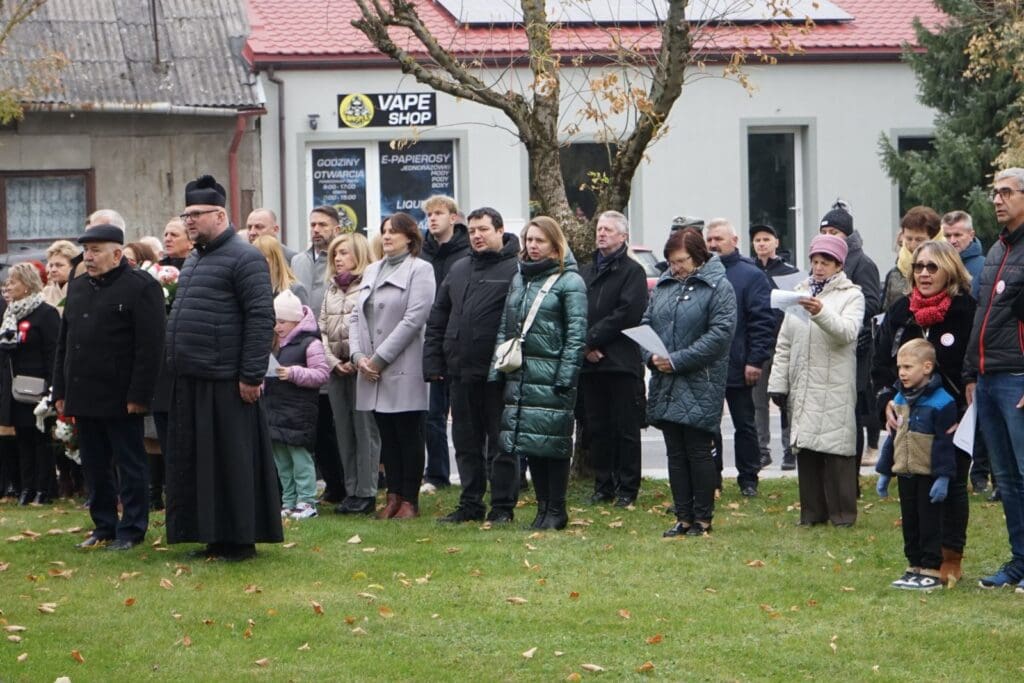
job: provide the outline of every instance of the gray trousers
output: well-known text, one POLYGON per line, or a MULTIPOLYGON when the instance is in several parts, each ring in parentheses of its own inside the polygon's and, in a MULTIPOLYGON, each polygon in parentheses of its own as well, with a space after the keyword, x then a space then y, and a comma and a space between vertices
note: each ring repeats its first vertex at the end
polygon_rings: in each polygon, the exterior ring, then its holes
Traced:
POLYGON ((375 497, 377 493, 378 472, 380 459, 380 438, 377 425, 372 411, 358 411, 354 409, 356 398, 356 375, 340 376, 332 372, 327 388, 333 416, 339 452, 343 469, 346 495, 367 498, 375 497))
MULTIPOLYGON (((769 416, 770 402, 767 389, 772 367, 772 359, 770 358, 764 364, 760 378, 753 388, 752 392, 755 411, 755 422, 758 440, 759 453, 770 455, 771 432, 769 416)), ((788 417, 786 413, 787 408, 781 408, 782 413, 780 417, 782 436, 783 453, 788 453, 790 449, 790 427, 788 417)))

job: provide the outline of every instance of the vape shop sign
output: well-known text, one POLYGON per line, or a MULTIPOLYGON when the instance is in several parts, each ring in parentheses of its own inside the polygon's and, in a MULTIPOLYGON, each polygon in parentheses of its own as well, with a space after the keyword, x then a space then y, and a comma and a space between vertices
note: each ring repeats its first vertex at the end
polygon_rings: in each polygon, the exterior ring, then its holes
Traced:
POLYGON ((432 92, 419 92, 415 93, 395 93, 373 94, 354 93, 338 95, 338 124, 340 128, 432 126, 437 124, 436 103, 436 94, 432 92))

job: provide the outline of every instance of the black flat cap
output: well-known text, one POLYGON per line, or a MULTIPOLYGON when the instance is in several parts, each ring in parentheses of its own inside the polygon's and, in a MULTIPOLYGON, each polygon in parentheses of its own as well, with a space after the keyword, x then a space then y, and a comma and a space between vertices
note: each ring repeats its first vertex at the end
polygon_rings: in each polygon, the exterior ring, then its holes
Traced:
POLYGON ((87 229, 85 233, 78 238, 77 242, 81 244, 100 242, 111 242, 124 245, 124 233, 119 227, 109 224, 100 224, 87 229))

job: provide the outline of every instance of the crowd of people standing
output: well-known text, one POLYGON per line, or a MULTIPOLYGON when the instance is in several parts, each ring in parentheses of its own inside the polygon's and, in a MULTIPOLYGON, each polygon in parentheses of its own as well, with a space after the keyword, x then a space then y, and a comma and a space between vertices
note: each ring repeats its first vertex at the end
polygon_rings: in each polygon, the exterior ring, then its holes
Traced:
POLYGON ((129 550, 146 536, 149 509, 166 506, 168 541, 204 543, 198 555, 236 560, 255 556, 255 544, 283 540, 282 518, 310 519, 327 503, 340 513, 403 520, 419 516, 419 495, 449 485, 448 415, 462 489, 457 507, 438 521, 512 523, 528 470, 537 502, 533 529, 563 529, 569 521, 566 499, 577 418, 586 423, 595 478, 591 503, 631 507, 640 493, 640 431, 647 424, 663 432, 675 520, 664 537, 711 534, 716 497, 723 487, 721 422, 726 403, 735 429, 737 484, 742 496, 758 496, 759 471, 771 464, 768 400, 780 409, 784 437, 782 469, 798 469, 801 525, 855 525, 862 458, 876 449, 881 424, 889 434, 878 463, 880 495, 899 476, 908 567, 896 588, 930 588, 959 575, 967 535, 969 483, 980 492, 993 480, 1004 505, 1013 558, 981 585, 1006 585, 1024 582, 1024 445, 1021 425, 1024 310, 1024 271, 1014 250, 1024 218, 1024 170, 998 173, 992 197, 1003 232, 984 260, 968 214, 913 207, 901 220, 899 256, 883 282, 864 251, 848 204, 836 202, 809 245, 807 270, 789 307, 771 307, 775 278, 800 271, 781 254, 776 228, 760 223, 749 230, 755 258, 742 255, 737 229, 726 219, 674 221, 664 248, 664 271, 648 294, 645 272, 630 252, 628 218, 611 210, 596 217, 596 250, 581 267, 556 220, 536 215, 518 235, 508 232, 498 211, 484 206, 462 218, 452 198, 426 199, 427 231, 405 212, 385 217, 373 244, 360 234, 342 233, 336 208, 319 206, 310 213, 310 247, 298 253, 283 246, 274 212, 258 208, 237 233, 227 218, 225 190, 209 175, 187 184, 184 213, 166 223, 160 254, 145 240, 125 244, 124 221, 112 210, 94 213, 82 236, 50 245, 46 264, 19 263, 7 273, 0 344, 0 486, 20 504, 39 504, 86 489, 95 530, 80 546, 129 550), (49 439, 48 407, 74 424, 81 467, 49 439), (972 453, 953 447, 948 435, 976 398, 979 428, 972 453), (623 331, 645 326, 660 342, 640 345, 623 331), (145 448, 148 414, 159 448, 145 448), (327 489, 317 496, 318 472, 327 489))

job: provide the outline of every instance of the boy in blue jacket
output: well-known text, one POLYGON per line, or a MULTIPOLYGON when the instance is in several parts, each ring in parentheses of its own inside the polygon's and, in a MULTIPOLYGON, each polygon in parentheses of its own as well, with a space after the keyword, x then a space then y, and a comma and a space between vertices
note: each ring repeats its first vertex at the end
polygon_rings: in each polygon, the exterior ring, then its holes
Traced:
POLYGON ((880 475, 876 489, 881 497, 887 497, 892 475, 898 476, 904 550, 909 566, 904 575, 891 584, 894 588, 929 591, 943 585, 940 578, 942 526, 942 502, 947 496, 949 480, 956 474, 956 461, 951 429, 957 420, 956 402, 943 388, 940 375, 935 374, 936 358, 934 347, 924 339, 915 339, 901 346, 897 354, 898 386, 894 402, 898 418, 898 428, 886 439, 876 470, 880 475))

